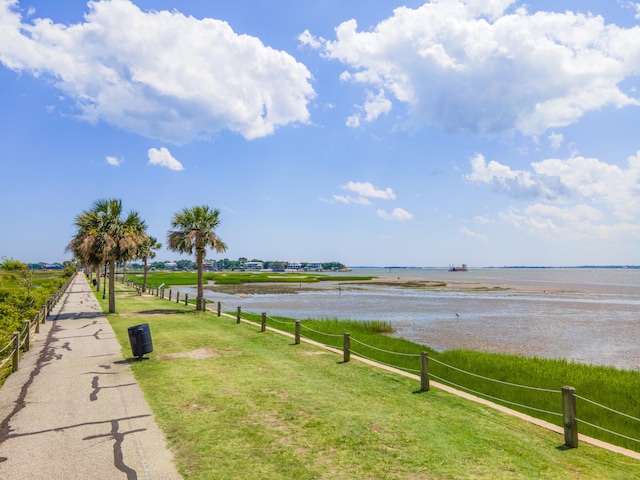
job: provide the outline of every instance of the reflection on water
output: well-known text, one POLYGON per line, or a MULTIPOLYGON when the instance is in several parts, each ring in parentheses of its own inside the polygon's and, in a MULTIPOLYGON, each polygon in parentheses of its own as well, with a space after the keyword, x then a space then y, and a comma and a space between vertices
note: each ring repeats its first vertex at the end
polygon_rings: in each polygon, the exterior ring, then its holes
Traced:
POLYGON ((281 295, 255 295, 247 298, 208 292, 209 300, 222 301, 224 310, 234 310, 238 305, 245 311, 297 318, 327 318, 385 320, 394 324, 397 336, 428 345, 438 350, 471 349, 552 358, 563 358, 573 361, 633 369, 640 368, 640 269, 483 269, 452 273, 440 270, 396 269, 356 269, 351 274, 441 280, 451 283, 457 282, 499 285, 512 288, 491 291, 419 290, 385 286, 318 283, 313 291, 281 295))

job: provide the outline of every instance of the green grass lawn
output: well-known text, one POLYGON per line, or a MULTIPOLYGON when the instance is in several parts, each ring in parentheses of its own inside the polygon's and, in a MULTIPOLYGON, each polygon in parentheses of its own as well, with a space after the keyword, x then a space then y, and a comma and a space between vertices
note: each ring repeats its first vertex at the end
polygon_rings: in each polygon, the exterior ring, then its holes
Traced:
MULTIPOLYGON (((307 272, 293 273, 261 272, 204 272, 204 282, 213 281, 222 285, 237 285, 245 283, 256 283, 260 282, 277 283, 316 283, 322 281, 341 280, 339 281, 372 280, 372 276, 342 276, 338 277, 320 273, 311 273, 307 272)), ((157 287, 164 284, 166 288, 170 286, 187 285, 197 285, 197 273, 191 272, 152 271, 148 273, 147 282, 148 286, 157 287)), ((128 272, 127 278, 139 284, 143 282, 143 275, 139 272, 128 272)))
POLYGON ((149 323, 155 350, 147 360, 130 364, 171 446, 182 474, 188 479, 364 479, 541 478, 628 479, 640 477, 640 462, 583 444, 577 449, 562 449, 562 436, 435 389, 418 394, 419 383, 357 362, 341 363, 342 357, 308 345, 293 345, 292 340, 271 332, 260 333, 258 329, 211 313, 196 313, 193 308, 152 297, 136 297, 125 288, 117 295, 118 314, 108 315, 127 359, 131 357, 127 328, 138 323, 149 323))
MULTIPOLYGON (((352 353, 416 374, 420 372, 419 353, 426 350, 431 358, 429 372, 434 379, 488 399, 557 425, 562 426, 562 386, 574 387, 577 395, 578 416, 582 421, 580 433, 640 452, 639 432, 640 404, 637 399, 637 393, 640 389, 640 372, 601 366, 593 366, 565 361, 462 350, 436 352, 429 348, 404 339, 380 334, 393 332, 392 326, 385 322, 305 319, 301 321, 301 334, 306 337, 342 349, 343 333, 350 332, 352 353), (608 409, 613 409, 626 415, 616 414, 608 409), (585 422, 601 427, 595 429, 585 422), (590 402, 595 402, 608 408, 600 407, 590 402), (615 432, 620 435, 611 434, 604 430, 615 432)), ((267 316, 267 325, 290 333, 294 332, 295 319, 267 316)), ((261 315, 243 312, 243 317, 256 322, 261 322, 261 315)))

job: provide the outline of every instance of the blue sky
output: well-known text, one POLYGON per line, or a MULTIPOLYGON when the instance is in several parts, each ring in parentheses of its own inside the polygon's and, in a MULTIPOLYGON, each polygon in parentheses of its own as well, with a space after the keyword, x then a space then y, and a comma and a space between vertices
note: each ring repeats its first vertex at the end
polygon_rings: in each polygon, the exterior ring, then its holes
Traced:
MULTIPOLYGON (((570 1, 450 0, 432 1, 304 0, 211 2, 206 0, 0 1, 0 255, 30 262, 68 260, 65 247, 74 233, 73 218, 100 198, 119 198, 147 222, 149 233, 165 244, 172 214, 184 207, 205 204, 221 210, 220 234, 229 251, 208 257, 301 261, 340 261, 349 265, 480 266, 531 265, 640 264, 640 3, 632 1, 570 1)), ((178 259, 178 255, 163 249, 157 259, 178 259)))

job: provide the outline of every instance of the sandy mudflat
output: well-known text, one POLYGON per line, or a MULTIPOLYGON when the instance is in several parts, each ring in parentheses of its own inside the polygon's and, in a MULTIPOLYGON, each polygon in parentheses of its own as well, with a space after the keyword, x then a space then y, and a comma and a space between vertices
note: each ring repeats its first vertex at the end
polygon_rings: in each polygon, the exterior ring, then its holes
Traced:
POLYGON ((435 289, 455 291, 477 291, 518 290, 543 291, 543 287, 527 286, 501 285, 485 283, 443 280, 426 280, 416 277, 407 277, 386 276, 374 278, 370 280, 334 280, 315 283, 282 283, 278 282, 250 283, 235 285, 219 285, 211 282, 205 288, 212 291, 239 296, 269 294, 293 294, 321 289, 334 289, 340 286, 355 285, 388 286, 401 288, 422 289, 435 289))

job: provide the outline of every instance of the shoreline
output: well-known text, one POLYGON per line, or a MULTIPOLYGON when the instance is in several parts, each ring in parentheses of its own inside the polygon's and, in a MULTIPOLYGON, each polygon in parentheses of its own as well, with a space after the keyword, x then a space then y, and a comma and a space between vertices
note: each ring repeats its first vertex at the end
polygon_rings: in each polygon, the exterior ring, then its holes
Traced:
POLYGON ((426 345, 438 351, 464 350, 566 360, 584 364, 613 366, 620 369, 640 370, 640 347, 627 332, 637 329, 637 309, 640 304, 640 277, 637 272, 618 270, 614 276, 588 270, 580 274, 546 270, 529 271, 526 276, 514 271, 501 276, 488 271, 464 273, 427 272, 421 278, 413 272, 391 272, 378 270, 370 272, 377 277, 370 280, 342 280, 340 276, 314 283, 262 283, 226 286, 208 285, 208 297, 247 311, 260 311, 295 319, 335 318, 349 320, 376 320, 389 322, 395 330, 394 336, 426 345))

